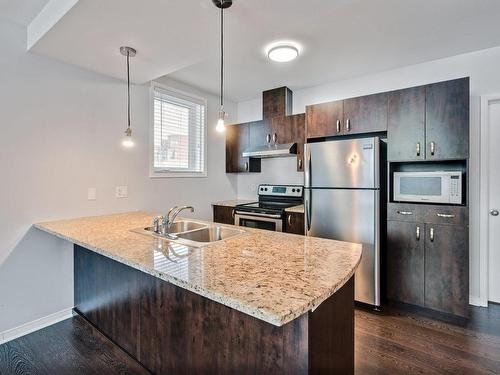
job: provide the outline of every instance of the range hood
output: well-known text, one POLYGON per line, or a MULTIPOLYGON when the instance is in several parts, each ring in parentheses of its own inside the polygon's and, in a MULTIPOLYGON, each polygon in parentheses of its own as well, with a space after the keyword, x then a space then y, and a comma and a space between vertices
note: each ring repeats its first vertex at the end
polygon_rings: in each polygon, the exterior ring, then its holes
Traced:
POLYGON ((296 143, 288 143, 284 144, 272 144, 260 146, 252 148, 245 150, 242 154, 243 157, 260 158, 264 158, 283 157, 292 156, 296 155, 297 149, 296 143))

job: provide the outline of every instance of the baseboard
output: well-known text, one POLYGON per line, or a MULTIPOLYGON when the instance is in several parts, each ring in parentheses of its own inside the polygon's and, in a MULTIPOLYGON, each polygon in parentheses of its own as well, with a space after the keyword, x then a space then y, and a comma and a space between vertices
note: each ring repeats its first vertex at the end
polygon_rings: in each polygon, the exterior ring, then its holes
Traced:
POLYGON ((68 308, 49 315, 24 324, 14 328, 1 332, 0 333, 0 344, 2 344, 15 339, 33 332, 64 320, 69 318, 73 316, 73 308, 68 308))
POLYGON ((487 299, 486 301, 479 297, 476 297, 470 296, 469 300, 469 304, 474 306, 483 307, 488 307, 488 303, 487 299))

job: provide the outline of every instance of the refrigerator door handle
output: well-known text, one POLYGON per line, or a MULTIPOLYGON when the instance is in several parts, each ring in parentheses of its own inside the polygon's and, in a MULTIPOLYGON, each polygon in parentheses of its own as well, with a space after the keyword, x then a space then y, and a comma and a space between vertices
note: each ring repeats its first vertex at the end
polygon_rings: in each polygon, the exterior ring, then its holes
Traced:
POLYGON ((311 228, 311 190, 306 188, 305 193, 305 202, 304 200, 305 208, 305 231, 306 237, 311 228))

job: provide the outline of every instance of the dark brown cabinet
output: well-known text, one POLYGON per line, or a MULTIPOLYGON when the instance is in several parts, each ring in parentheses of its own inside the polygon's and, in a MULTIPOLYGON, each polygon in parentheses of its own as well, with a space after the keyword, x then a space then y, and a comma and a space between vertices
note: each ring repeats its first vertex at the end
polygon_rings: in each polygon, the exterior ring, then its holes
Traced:
POLYGON ((388 161, 449 160, 457 160, 469 158, 469 77, 455 80, 438 83, 396 91, 389 94, 388 107, 388 161))
POLYGON ((306 138, 310 138, 327 137, 339 135, 343 133, 342 125, 343 117, 343 100, 306 106, 306 138))
POLYGON ((460 79, 428 85, 426 91, 426 155, 427 159, 466 159, 469 155, 469 78, 460 79))
POLYGON ((344 134, 354 134, 374 132, 382 132, 387 131, 387 93, 382 93, 353 98, 344 100, 343 130, 344 134))
POLYGON ((469 270, 468 237, 468 228, 463 226, 447 225, 426 224, 425 257, 425 306, 431 309, 464 317, 466 317, 468 312, 468 306, 469 292, 468 288, 469 270))
POLYGON ((415 305, 424 306, 424 301, 424 225, 415 223, 398 221, 387 221, 387 298, 393 300, 415 305))
POLYGON ((271 125, 270 127, 272 140, 279 144, 280 143, 297 143, 297 171, 303 171, 303 152, 305 140, 305 114, 298 114, 284 117, 276 117, 271 120, 271 125))
POLYGON ((389 203, 388 206, 386 267, 387 271, 387 296, 389 300, 425 307, 437 311, 462 317, 467 317, 468 311, 469 287, 468 213, 468 209, 464 207, 389 203))
POLYGON ((423 86, 390 92, 388 102, 388 132, 389 142, 387 160, 399 160, 416 161, 425 159, 425 86, 423 86))
POLYGON ((225 224, 234 225, 234 208, 235 207, 214 205, 213 208, 213 221, 219 223, 225 224))
POLYGON ((303 213, 295 212, 287 212, 286 214, 285 231, 288 233, 292 233, 297 234, 304 235, 305 232, 304 215, 303 213))
POLYGON ((291 90, 287 87, 282 87, 278 88, 272 89, 263 92, 262 99, 263 106, 262 107, 263 111, 262 116, 263 119, 270 119, 274 117, 279 117, 288 116, 292 114, 292 103, 293 94, 291 90))
POLYGON ((261 163, 260 159, 244 158, 242 154, 250 145, 250 138, 251 128, 256 127, 255 123, 243 123, 245 124, 232 125, 226 126, 226 173, 255 172, 260 172, 261 168, 261 163))

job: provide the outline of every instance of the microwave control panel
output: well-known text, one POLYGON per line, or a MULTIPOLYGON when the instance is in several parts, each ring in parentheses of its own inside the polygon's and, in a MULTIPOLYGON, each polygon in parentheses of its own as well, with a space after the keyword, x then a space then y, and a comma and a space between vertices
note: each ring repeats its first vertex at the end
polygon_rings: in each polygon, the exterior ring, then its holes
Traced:
POLYGON ((450 178, 450 188, 449 192, 450 198, 450 203, 457 204, 461 204, 462 202, 462 185, 460 177, 457 175, 452 175, 450 178))

